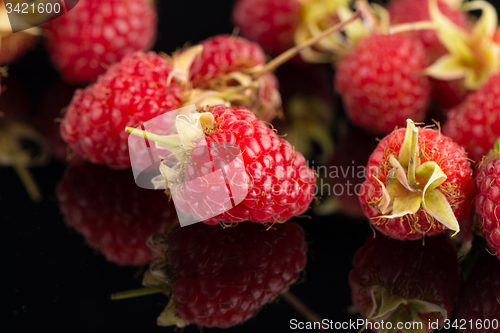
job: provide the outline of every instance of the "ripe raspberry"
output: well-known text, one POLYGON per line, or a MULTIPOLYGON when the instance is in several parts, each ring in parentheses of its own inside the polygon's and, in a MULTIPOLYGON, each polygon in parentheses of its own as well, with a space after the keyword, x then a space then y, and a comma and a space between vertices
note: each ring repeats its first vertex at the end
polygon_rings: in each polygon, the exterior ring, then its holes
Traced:
MULTIPOLYGON (((393 332, 407 332, 396 328, 397 323, 420 322, 424 328, 423 332, 432 332, 433 328, 429 327, 429 323, 439 321, 439 328, 451 315, 454 303, 458 297, 461 286, 460 265, 457 260, 457 252, 455 246, 451 240, 443 235, 432 237, 426 240, 425 245, 421 242, 403 242, 388 238, 382 235, 370 236, 365 243, 355 254, 353 262, 354 267, 349 276, 353 303, 363 318, 369 319, 373 327, 378 327, 373 323, 382 321, 393 324, 393 332)), ((367 326, 374 332, 380 331, 367 326)))
POLYGON ((150 0, 104 0, 100 1, 80 0, 77 6, 66 14, 48 22, 45 26, 47 33, 46 46, 54 65, 66 80, 77 83, 84 83, 95 81, 99 74, 104 73, 109 65, 119 62, 126 54, 138 51, 148 51, 152 46, 155 39, 157 20, 156 10, 150 0))
POLYGON ((161 192, 142 189, 136 186, 132 175, 129 171, 119 170, 113 170, 106 167, 84 162, 70 165, 66 172, 62 181, 58 184, 57 195, 66 223, 84 237, 89 246, 100 251, 108 261, 123 265, 143 265, 148 263, 155 257, 155 253, 145 243, 151 235, 164 232, 168 226, 176 221, 175 210, 172 203, 166 203, 164 196, 161 192))
POLYGON ((471 208, 472 176, 472 169, 463 148, 436 130, 425 128, 417 130, 409 120, 407 131, 400 129, 396 130, 382 140, 370 157, 366 170, 366 179, 361 190, 360 199, 364 212, 378 230, 387 235, 400 240, 413 240, 440 233, 447 228, 459 232, 460 228, 458 222, 468 217, 471 208))
POLYGON ((167 60, 153 52, 146 54, 139 52, 125 56, 120 63, 116 64, 109 68, 106 74, 100 76, 95 84, 84 89, 77 89, 71 103, 68 107, 61 125, 61 133, 63 138, 75 152, 95 163, 105 163, 114 168, 125 168, 130 167, 129 153, 127 143, 128 134, 122 130, 127 126, 137 127, 146 121, 172 110, 179 108, 183 94, 181 87, 173 81, 169 83, 168 77, 172 69, 171 65, 167 60))
POLYGON ((425 50, 419 41, 402 34, 383 35, 375 34, 363 40, 342 60, 337 65, 335 83, 342 96, 347 115, 354 124, 374 133, 379 134, 388 134, 397 126, 402 126, 408 118, 420 121, 424 119, 426 110, 429 103, 431 89, 429 79, 422 75, 422 71, 429 65, 425 50))
POLYGON ((491 333, 498 332, 498 328, 500 324, 500 262, 495 258, 489 256, 483 258, 477 263, 458 300, 455 306, 455 313, 458 321, 462 323, 466 321, 467 325, 464 325, 462 331, 468 333, 491 333))
POLYGON ((249 41, 243 38, 224 34, 207 39, 199 44, 203 46, 203 51, 200 57, 193 62, 190 71, 192 85, 196 88, 208 88, 212 80, 217 80, 221 76, 235 71, 239 71, 251 69, 259 65, 265 65, 266 60, 264 52, 258 44, 249 41))
POLYGON ((487 242, 490 248, 497 256, 500 260, 500 209, 498 205, 500 198, 500 141, 497 141, 494 148, 490 152, 483 160, 476 171, 475 178, 476 192, 478 193, 475 200, 475 206, 481 231, 487 242))
POLYGON ((304 240, 304 231, 296 223, 287 223, 268 230, 259 225, 245 224, 232 228, 215 228, 200 224, 183 227, 175 226, 169 235, 164 235, 159 259, 151 264, 150 272, 156 277, 162 277, 167 284, 167 294, 171 295, 169 304, 158 320, 158 324, 164 326, 177 324, 180 328, 191 323, 211 327, 227 328, 243 322, 252 317, 256 310, 269 303, 288 290, 290 285, 294 283, 305 266, 307 246, 304 240))
POLYGON ((233 9, 232 18, 233 24, 241 29, 242 35, 260 44, 266 51, 275 56, 280 54, 295 45, 294 40, 294 34, 301 20, 301 5, 299 1, 295 0, 237 0, 233 9))
MULTIPOLYGON (((429 0, 392 0, 387 7, 390 16, 391 24, 398 24, 422 21, 428 21, 431 19, 429 13, 429 0)), ((431 62, 433 62, 441 56, 447 53, 447 51, 440 41, 435 31, 430 29, 422 29, 424 30, 413 31, 408 33, 417 37, 424 46, 431 62)), ((468 28, 468 22, 466 14, 462 11, 451 7, 445 1, 439 0, 438 5, 439 11, 458 26, 464 28, 468 28)))
POLYGON ((488 79, 488 81, 478 90, 468 95, 465 101, 448 112, 448 120, 443 127, 443 133, 465 148, 470 158, 477 162, 481 161, 482 157, 487 154, 500 134, 500 74, 496 74, 488 79))
POLYGON ((305 158, 286 141, 280 138, 248 109, 241 107, 228 107, 219 105, 202 111, 213 114, 215 126, 205 138, 206 145, 202 139, 197 147, 190 152, 190 160, 184 164, 185 180, 191 182, 189 186, 173 187, 169 185, 172 192, 178 191, 179 200, 175 201, 176 206, 185 212, 191 214, 199 220, 211 225, 247 221, 263 223, 281 223, 306 211, 314 195, 315 179, 313 171, 307 167, 305 158), (232 162, 236 164, 224 175, 216 175, 214 171, 222 168, 232 162), (225 212, 213 217, 207 216, 208 212, 225 212), (214 149, 218 145, 224 149, 214 149), (231 149, 230 145, 237 149, 231 149))
POLYGON ((235 81, 234 72, 238 72, 251 75, 246 76, 248 82, 238 82, 239 84, 248 86, 254 79, 249 72, 259 66, 264 66, 266 62, 265 55, 260 46, 243 38, 226 35, 218 35, 201 43, 203 50, 201 56, 193 61, 190 70, 192 86, 195 88, 225 92, 232 106, 243 106, 252 110, 260 120, 270 121, 275 117, 281 105, 281 100, 278 88, 278 82, 274 74, 267 73, 256 80, 257 89, 251 90, 241 96, 237 93, 228 95, 230 90, 234 89, 235 81))

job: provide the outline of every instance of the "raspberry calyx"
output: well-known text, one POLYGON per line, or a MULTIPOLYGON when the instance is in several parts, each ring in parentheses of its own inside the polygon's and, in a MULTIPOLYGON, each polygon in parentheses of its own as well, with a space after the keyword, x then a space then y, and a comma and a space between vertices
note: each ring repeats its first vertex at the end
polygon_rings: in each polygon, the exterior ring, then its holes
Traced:
POLYGON ((470 32, 457 25, 440 11, 438 7, 437 0, 429 0, 429 12, 432 20, 435 24, 438 37, 449 53, 437 59, 431 66, 426 69, 425 74, 437 79, 446 81, 451 80, 463 79, 466 88, 472 90, 476 90, 488 79, 491 74, 496 72, 500 67, 500 45, 494 42, 494 37, 498 21, 496 10, 491 4, 485 1, 471 1, 463 5, 464 10, 468 11, 479 10, 483 11, 480 18, 477 21, 470 32))
MULTIPOLYGON (((397 323, 406 322, 419 322, 425 325, 420 316, 420 314, 440 313, 443 319, 444 320, 448 319, 447 312, 445 308, 424 300, 416 298, 414 299, 407 299, 399 295, 392 293, 385 288, 379 285, 371 286, 368 292, 371 297, 371 309, 368 315, 367 319, 377 321, 391 322, 395 328, 397 323)), ((401 329, 402 333, 412 332, 412 330, 406 329, 401 329)))
POLYGON ((375 218, 395 218, 404 216, 408 214, 414 214, 422 207, 425 212, 450 229, 455 231, 455 235, 460 231, 460 227, 451 207, 445 195, 437 187, 443 183, 447 178, 447 176, 435 161, 429 161, 422 164, 420 162, 421 153, 418 143, 418 137, 419 129, 412 120, 408 119, 405 137, 398 158, 390 154, 388 162, 392 168, 388 175, 385 186, 383 182, 377 178, 375 178, 382 187, 383 194, 377 206, 383 215, 375 218))

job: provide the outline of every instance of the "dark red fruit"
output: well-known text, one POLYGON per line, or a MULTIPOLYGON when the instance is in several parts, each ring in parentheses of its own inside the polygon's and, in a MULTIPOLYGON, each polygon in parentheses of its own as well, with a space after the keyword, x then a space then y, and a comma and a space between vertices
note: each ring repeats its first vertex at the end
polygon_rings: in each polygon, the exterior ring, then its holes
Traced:
POLYGON ((423 332, 432 332, 434 328, 442 327, 445 319, 450 319, 454 304, 458 297, 462 282, 460 275, 461 267, 457 260, 457 253, 454 243, 446 236, 442 235, 428 238, 425 243, 419 242, 404 242, 392 239, 378 233, 376 237, 370 236, 365 243, 354 255, 353 263, 354 267, 349 276, 353 304, 360 313, 361 317, 370 321, 372 325, 367 327, 377 333, 383 330, 371 329, 373 324, 383 320, 388 328, 388 323, 392 323, 392 332, 408 332, 397 328, 398 322, 403 324, 409 322, 420 323, 423 332), (437 321, 438 325, 432 328, 428 325, 437 321), (385 308, 380 306, 386 304, 385 308))
POLYGON ((140 188, 135 184, 132 172, 127 170, 112 170, 105 166, 94 165, 88 162, 70 165, 57 189, 57 197, 66 222, 69 227, 73 228, 84 237, 89 246, 101 252, 108 261, 122 265, 143 265, 149 263, 157 254, 147 246, 146 242, 151 235, 164 232, 168 226, 176 222, 176 214, 172 203, 165 201, 164 194, 160 191, 146 190, 140 188))
POLYGON ((164 282, 156 281, 166 289, 167 294, 171 296, 169 305, 158 319, 158 323, 165 326, 175 324, 180 327, 193 324, 211 327, 227 328, 243 322, 252 317, 257 310, 288 290, 305 267, 307 246, 304 240, 304 231, 295 223, 277 225, 268 231, 261 225, 248 223, 225 229, 204 225, 199 223, 185 227, 176 226, 169 234, 154 240, 163 243, 159 250, 161 255, 151 266, 150 272, 164 282))

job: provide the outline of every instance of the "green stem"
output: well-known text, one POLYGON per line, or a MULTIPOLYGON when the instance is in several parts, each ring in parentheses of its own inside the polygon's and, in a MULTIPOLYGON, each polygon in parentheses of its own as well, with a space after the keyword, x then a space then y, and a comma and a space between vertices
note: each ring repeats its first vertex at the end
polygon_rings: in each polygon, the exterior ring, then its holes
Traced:
POLYGON ((403 32, 412 31, 425 30, 430 29, 435 30, 437 27, 436 23, 431 21, 418 21, 420 22, 405 23, 392 26, 388 28, 388 32, 392 34, 403 32))
POLYGON ((161 293, 162 291, 161 289, 150 287, 144 287, 146 288, 141 288, 132 290, 124 291, 115 293, 111 295, 111 299, 113 300, 117 300, 130 298, 149 295, 152 294, 161 293))
POLYGON ((500 139, 499 139, 495 142, 494 147, 494 152, 498 154, 499 152, 500 154, 500 139))
POLYGON ((13 165, 14 168, 20 178, 28 193, 32 201, 36 202, 40 201, 42 197, 39 189, 33 177, 27 168, 18 161, 15 161, 13 165))
POLYGON ((144 139, 149 140, 160 143, 166 146, 174 147, 179 145, 178 141, 173 140, 169 140, 168 138, 143 130, 136 129, 136 128, 127 127, 126 126, 125 131, 133 135, 144 138, 144 139))
POLYGON ((418 128, 414 127, 413 127, 411 136, 410 157, 408 168, 408 180, 411 187, 413 188, 417 186, 417 181, 415 176, 416 166, 416 162, 418 150, 418 128))
POLYGON ((314 37, 309 39, 302 43, 286 51, 268 63, 257 72, 253 74, 254 78, 258 78, 266 73, 274 71, 276 68, 296 55, 302 50, 315 44, 320 40, 324 38, 333 33, 342 29, 347 25, 361 16, 361 12, 357 11, 359 12, 354 13, 350 18, 331 27, 324 31, 320 34, 314 37))

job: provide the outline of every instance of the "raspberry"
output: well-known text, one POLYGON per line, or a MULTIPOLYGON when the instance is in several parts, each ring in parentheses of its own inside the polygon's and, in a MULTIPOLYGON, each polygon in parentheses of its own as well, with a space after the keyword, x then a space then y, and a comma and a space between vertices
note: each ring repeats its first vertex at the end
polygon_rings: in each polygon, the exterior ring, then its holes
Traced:
POLYGON ((491 333, 498 332, 498 326, 500 322, 500 262, 495 258, 489 256, 483 258, 477 263, 464 287, 462 292, 455 306, 455 313, 458 321, 467 323, 464 327, 463 332, 470 333, 491 333))
POLYGON ((360 192, 360 199, 364 212, 376 229, 387 235, 400 240, 413 240, 441 233, 447 227, 458 232, 459 228, 458 221, 464 220, 469 214, 472 203, 471 193, 473 185, 472 178, 472 169, 463 148, 436 130, 425 128, 416 131, 409 122, 408 130, 400 129, 396 130, 382 140, 370 157, 366 169, 366 179, 360 192), (447 211, 447 218, 437 212, 431 206, 438 205, 441 212, 447 211), (414 181, 409 180, 411 168, 416 175, 414 181), (410 150, 410 143, 415 151, 414 155, 406 153, 410 150), (408 177, 405 173, 404 169, 408 167, 408 177), (396 158, 403 162, 400 165, 396 158), (436 193, 428 193, 429 189, 436 193), (435 178, 438 174, 440 181, 435 178), (392 215, 387 214, 392 210, 392 215))
POLYGON ((482 157, 487 154, 500 134, 500 74, 496 74, 488 79, 488 81, 477 91, 469 94, 464 102, 450 110, 448 114, 448 120, 443 127, 443 133, 451 138, 456 142, 464 147, 471 159, 477 162, 481 161, 482 157))
POLYGON ((62 181, 58 184, 57 197, 67 225, 73 228, 84 237, 89 246, 100 251, 108 261, 123 265, 143 265, 148 263, 155 257, 155 253, 145 243, 151 235, 164 232, 168 226, 176 221, 175 209, 171 203, 165 203, 164 196, 161 192, 142 189, 136 186, 133 177, 129 171, 119 170, 112 170, 104 166, 85 163, 72 164, 67 170, 62 181))
POLYGON ((477 195, 475 201, 476 210, 481 231, 487 242, 490 248, 497 256, 500 260, 500 209, 497 204, 500 200, 500 153, 499 149, 500 141, 497 141, 494 148, 483 160, 476 171, 475 176, 475 182, 477 195))
POLYGON ((75 152, 95 163, 104 163, 113 168, 125 168, 130 167, 130 162, 127 142, 128 134, 122 130, 127 126, 138 127, 144 122, 162 114, 180 107, 183 94, 181 87, 173 81, 169 83, 168 76, 173 68, 168 61, 153 52, 146 54, 139 52, 125 56, 120 63, 116 64, 109 68, 106 74, 100 76, 95 84, 84 89, 77 89, 61 123, 61 133, 63 138, 75 152))
POLYGON ((191 66, 190 70, 193 87, 198 88, 208 88, 210 82, 217 79, 222 75, 231 73, 231 72, 251 69, 259 65, 265 65, 266 60, 264 52, 258 44, 249 41, 243 38, 223 34, 208 39, 200 43, 203 47, 203 51, 200 57, 195 60, 191 66))
POLYGON ((54 65, 66 80, 77 83, 84 83, 95 81, 99 74, 104 73, 109 65, 119 62, 126 54, 138 51, 148 51, 152 46, 155 39, 157 20, 156 10, 150 0, 104 0, 100 1, 80 0, 77 6, 66 14, 48 22, 45 26, 47 33, 46 46, 54 65))
MULTIPOLYGON (((450 239, 441 235, 427 239, 425 245, 421 242, 403 242, 388 238, 382 235, 370 236, 365 243, 354 255, 353 268, 349 275, 353 304, 363 317, 370 321, 373 327, 382 320, 387 324, 393 323, 393 332, 407 332, 396 328, 397 323, 420 322, 423 326, 426 332, 432 332, 434 328, 429 327, 429 323, 439 322, 439 328, 443 325, 445 319, 450 319, 454 303, 458 297, 461 288, 460 265, 457 261, 457 251, 450 239), (390 300, 384 307, 380 305, 390 300)), ((376 332, 380 330, 371 329, 376 332)))
POLYGON ((347 114, 352 122, 356 125, 377 134, 388 134, 397 126, 402 126, 408 118, 418 121, 424 120, 431 92, 429 79, 422 75, 422 71, 429 65, 425 50, 420 42, 403 34, 384 35, 376 34, 363 40, 342 60, 336 65, 337 71, 335 78, 336 86, 341 93, 347 114))
POLYGON ((241 107, 228 107, 220 105, 204 110, 214 115, 215 127, 206 138, 206 145, 199 146, 191 152, 190 159, 185 166, 185 180, 194 182, 185 188, 178 188, 181 199, 176 201, 176 205, 184 211, 211 225, 247 221, 265 223, 281 223, 306 211, 314 195, 315 179, 313 171, 307 167, 305 158, 286 141, 280 138, 248 109, 241 107), (212 171, 229 164, 232 159, 236 165, 224 177, 215 175, 212 171), (207 147, 214 147, 218 144, 227 147, 220 153, 214 149, 207 150, 207 147), (208 219, 205 214, 212 211, 226 211, 208 219), (238 148, 241 153, 231 150, 230 145, 238 148), (226 184, 232 185, 229 192, 226 184), (224 200, 230 196, 230 203, 224 200), (228 210, 219 207, 233 207, 228 210), (241 203, 234 206, 236 201, 241 203))
POLYGON ((261 119, 265 121, 272 121, 281 106, 281 100, 278 88, 278 82, 274 74, 266 73, 256 80, 250 74, 251 70, 265 65, 265 54, 259 45, 240 37, 235 37, 228 35, 218 35, 199 44, 204 47, 201 56, 193 61, 190 70, 192 87, 196 88, 226 92, 232 106, 243 106, 250 109, 261 119), (248 74, 248 82, 237 82, 242 85, 250 86, 250 80, 259 87, 252 93, 243 93, 243 97, 235 93, 231 94, 230 90, 234 89, 235 81, 234 72, 248 74))
POLYGON ((224 328, 230 327, 248 320, 260 308, 288 290, 291 284, 295 282, 305 266, 307 246, 304 240, 304 231, 296 223, 287 223, 268 230, 259 225, 245 224, 232 228, 215 228, 200 224, 183 227, 175 226, 169 235, 164 235, 163 245, 158 251, 162 254, 151 266, 151 273, 157 277, 163 277, 167 285, 167 294, 171 295, 169 304, 158 320, 160 325, 176 325, 180 327, 190 324, 224 328))
POLYGON ((234 25, 240 28, 243 35, 248 38, 257 42, 267 51, 273 55, 278 55, 295 45, 294 40, 294 34, 301 20, 301 5, 299 1, 295 0, 237 0, 233 8, 232 19, 234 25))

